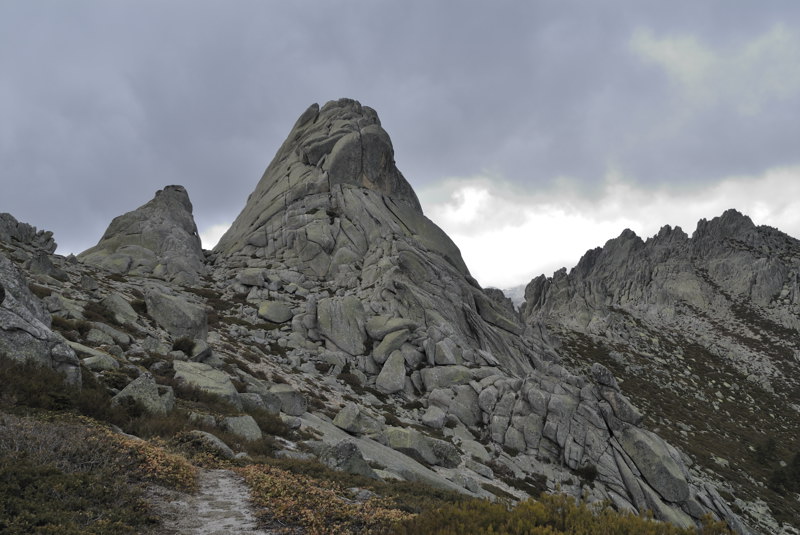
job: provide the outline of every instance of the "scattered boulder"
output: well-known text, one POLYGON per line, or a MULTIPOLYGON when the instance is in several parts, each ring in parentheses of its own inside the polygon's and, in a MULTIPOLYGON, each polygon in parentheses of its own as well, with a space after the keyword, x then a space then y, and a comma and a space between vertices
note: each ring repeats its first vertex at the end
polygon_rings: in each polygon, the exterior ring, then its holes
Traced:
POLYGON ((113 397, 111 401, 113 405, 118 405, 130 402, 138 404, 150 414, 164 415, 174 408, 175 399, 171 387, 164 387, 169 390, 162 395, 159 391, 159 387, 156 383, 153 376, 150 372, 144 372, 136 379, 131 382, 117 394, 113 397))
POLYGON ((254 441, 262 439, 262 432, 253 417, 249 415, 243 415, 239 416, 234 416, 224 417, 219 424, 222 428, 232 433, 249 441, 254 441))
POLYGON ((358 435, 372 435, 380 433, 383 429, 383 425, 378 421, 364 412, 357 404, 351 402, 339 411, 333 421, 334 425, 350 433, 358 435))
POLYGON ((155 286, 149 286, 145 293, 145 298, 148 314, 175 339, 186 337, 192 339, 205 339, 208 333, 207 320, 207 314, 205 308, 189 301, 182 297, 168 293, 166 289, 155 286))
POLYGON ((648 431, 632 426, 626 426, 617 437, 620 444, 633 461, 648 483, 666 500, 670 502, 682 502, 687 500, 690 494, 686 476, 678 463, 671 455, 667 445, 660 437, 648 431))
POLYGON ((194 448, 203 451, 207 451, 224 459, 232 459, 236 456, 231 448, 220 439, 211 433, 199 430, 191 430, 181 437, 181 442, 191 445, 194 448))
POLYGON ((333 347, 329 349, 338 349, 352 355, 363 355, 365 351, 366 334, 365 327, 365 314, 362 302, 354 296, 350 295, 342 298, 327 298, 320 300, 317 306, 317 321, 320 333, 333 347))
POLYGON ((387 393, 392 393, 401 391, 404 387, 406 378, 405 371, 405 360, 402 353, 396 350, 391 355, 385 362, 381 371, 376 380, 376 387, 381 391, 387 393))
POLYGON ((292 319, 293 315, 292 311, 285 303, 274 301, 265 301, 260 304, 258 311, 258 316, 261 318, 271 322, 279 324, 284 323, 292 319))
POLYGON ((271 387, 269 392, 277 397, 280 401, 281 412, 290 416, 301 416, 306 412, 308 403, 306 397, 291 386, 286 384, 279 384, 271 387))
POLYGON ((99 302, 103 307, 111 313, 115 321, 121 325, 131 326, 135 324, 138 317, 137 313, 126 299, 117 293, 111 293, 99 302))
POLYGON ((221 397, 238 409, 242 409, 242 404, 238 393, 229 376, 222 371, 203 363, 196 362, 174 361, 173 364, 175 371, 175 379, 180 382, 181 381, 195 388, 221 397))
POLYGON ((373 479, 380 479, 365 460, 357 445, 353 442, 348 440, 344 440, 332 445, 324 445, 320 450, 318 454, 320 461, 331 469, 348 473, 359 475, 373 479))

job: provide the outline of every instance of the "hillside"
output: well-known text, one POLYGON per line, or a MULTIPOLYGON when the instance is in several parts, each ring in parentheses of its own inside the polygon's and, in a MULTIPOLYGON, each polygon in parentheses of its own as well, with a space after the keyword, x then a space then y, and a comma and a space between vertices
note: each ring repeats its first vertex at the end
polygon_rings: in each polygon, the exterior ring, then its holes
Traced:
MULTIPOLYGON (((335 512, 352 531, 371 529, 367 518, 398 520, 397 515, 426 511, 423 503, 410 504, 411 496, 431 496, 428 506, 472 498, 520 500, 547 490, 628 512, 650 511, 657 518, 690 530, 709 518, 720 518, 738 533, 751 532, 731 507, 738 496, 717 491, 728 482, 694 466, 692 458, 661 438, 668 435, 640 397, 630 402, 625 372, 608 359, 565 346, 565 361, 534 313, 536 284, 529 285, 524 323, 501 291, 483 290, 470 275, 457 247, 422 211, 413 190, 395 165, 393 147, 374 110, 346 98, 304 111, 231 227, 213 251, 201 250, 188 193, 182 186, 167 186, 139 208, 115 218, 96 246, 75 257, 55 256, 52 236, 5 215, 0 220, 0 355, 60 372, 72 391, 57 396, 64 408, 109 422, 143 438, 161 437, 167 450, 204 452, 248 466, 241 472, 263 504, 312 530, 314 521, 300 513, 324 503, 340 503, 335 512), (395 505, 367 500, 367 511, 325 486, 302 492, 291 500, 318 499, 314 506, 294 501, 283 505, 257 492, 312 488, 300 474, 273 471, 312 462, 316 476, 337 469, 383 496, 394 496, 395 505)), ((25 373, 10 367, 2 396, 9 411, 20 404, 54 410, 58 400, 41 400, 25 389, 25 373)))
POLYGON ((799 529, 800 508, 794 488, 781 482, 786 466, 799 451, 797 431, 800 427, 800 306, 798 292, 800 242, 773 228, 754 225, 750 219, 732 209, 709 221, 701 220, 691 238, 679 228, 663 227, 658 234, 644 241, 629 230, 586 254, 572 271, 561 270, 549 278, 538 276, 527 287, 521 315, 532 329, 547 329, 567 362, 581 370, 598 361, 611 369, 635 405, 643 410, 645 424, 687 453, 698 467, 724 484, 726 495, 736 495, 734 507, 765 533, 779 533, 781 528, 772 522, 767 507, 776 518, 799 529))

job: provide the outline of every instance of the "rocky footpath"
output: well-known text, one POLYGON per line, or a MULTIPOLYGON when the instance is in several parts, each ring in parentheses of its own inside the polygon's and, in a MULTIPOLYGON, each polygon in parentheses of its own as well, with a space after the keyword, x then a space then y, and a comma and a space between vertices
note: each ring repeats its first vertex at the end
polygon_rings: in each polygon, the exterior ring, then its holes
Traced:
MULTIPOLYGON (((332 467, 377 478, 419 481, 477 496, 523 496, 557 488, 590 501, 607 500, 626 510, 652 509, 658 518, 691 526, 707 513, 726 519, 739 533, 750 532, 707 478, 690 467, 691 459, 643 425, 643 413, 633 405, 607 366, 597 362, 582 372, 566 367, 541 326, 523 323, 508 300, 496 291, 484 291, 470 275, 455 244, 423 214, 413 190, 396 167, 391 141, 374 110, 347 99, 308 108, 300 117, 231 228, 210 253, 194 250, 190 204, 183 188, 169 186, 143 207, 114 220, 98 246, 74 258, 48 256, 53 267, 65 276, 27 271, 29 280, 86 368, 108 381, 121 402, 132 398, 156 413, 172 411, 175 384, 219 395, 243 413, 225 420, 197 414, 198 420, 255 439, 264 433, 246 412, 254 407, 278 414, 286 424, 311 434, 308 441, 283 444, 280 457, 316 457, 332 467), (189 261, 179 262, 168 253, 182 243, 189 261)), ((13 243, 2 251, 25 269, 33 255, 13 243)), ((197 430, 197 439, 225 448, 212 433, 197 430)))
POLYGON ((800 511, 796 501, 767 487, 769 475, 797 451, 797 430, 800 425, 800 354, 798 284, 800 242, 775 229, 756 225, 747 217, 732 209, 709 221, 701 220, 691 238, 679 228, 664 227, 656 236, 643 240, 628 230, 599 248, 589 251, 569 273, 562 269, 551 277, 538 276, 527 287, 521 312, 530 333, 547 331, 574 368, 587 370, 600 361, 614 372, 626 392, 648 416, 645 423, 690 454, 697 468, 723 483, 724 492, 736 495, 734 506, 765 533, 795 532, 800 511), (765 448, 773 451, 767 457, 762 453, 765 448))

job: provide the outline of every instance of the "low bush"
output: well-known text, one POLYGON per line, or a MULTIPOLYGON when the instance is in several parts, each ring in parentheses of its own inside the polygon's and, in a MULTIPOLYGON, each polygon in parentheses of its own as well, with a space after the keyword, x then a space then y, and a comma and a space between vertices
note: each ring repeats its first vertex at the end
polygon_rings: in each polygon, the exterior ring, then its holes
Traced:
POLYGON ((769 488, 782 495, 789 493, 800 493, 800 453, 796 453, 790 463, 772 472, 768 481, 769 488))
POLYGON ((173 350, 180 351, 189 356, 191 356, 194 348, 195 343, 193 339, 186 337, 181 337, 174 341, 172 348, 173 350))
POLYGON ((542 494, 538 500, 525 500, 509 510, 505 505, 478 500, 472 500, 444 507, 421 514, 398 525, 390 532, 396 535, 476 535, 490 533, 497 535, 592 535, 599 534, 634 535, 733 535, 725 524, 708 518, 704 519, 702 527, 698 530, 693 528, 680 528, 671 524, 654 521, 651 515, 638 516, 625 512, 617 512, 608 505, 592 506, 582 503, 578 504, 570 496, 542 494))
POLYGON ((139 533, 143 527, 154 522, 142 497, 145 484, 155 483, 182 490, 192 490, 196 483, 196 469, 182 458, 168 452, 160 445, 120 435, 86 418, 60 413, 40 413, 33 417, 21 417, 0 411, 0 532, 12 534, 36 533, 97 534, 139 533))
POLYGON ((393 525, 411 516, 395 508, 384 499, 373 498, 361 503, 351 501, 344 487, 334 483, 317 480, 270 466, 252 465, 239 469, 250 488, 253 501, 260 509, 260 518, 266 522, 276 520, 283 524, 297 525, 313 533, 340 534, 359 534, 384 533, 393 525))

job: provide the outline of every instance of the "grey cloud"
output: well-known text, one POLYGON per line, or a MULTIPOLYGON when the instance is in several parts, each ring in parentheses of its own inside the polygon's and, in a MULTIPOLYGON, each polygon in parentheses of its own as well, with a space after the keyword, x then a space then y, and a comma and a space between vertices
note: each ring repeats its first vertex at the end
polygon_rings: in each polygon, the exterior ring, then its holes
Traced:
POLYGON ((590 192, 612 164, 642 184, 686 184, 798 161, 792 142, 800 133, 790 111, 799 105, 797 96, 767 104, 757 117, 744 118, 720 107, 701 110, 675 132, 665 127, 675 113, 676 90, 660 67, 647 64, 629 50, 629 39, 636 28, 649 28, 657 35, 688 34, 723 50, 754 38, 781 21, 792 29, 800 23, 795 1, 746 5, 718 2, 482 2, 376 1, 98 2, 11 2, 0 5, 0 158, 4 189, 0 209, 38 226, 57 230, 56 239, 64 249, 78 250, 94 244, 111 218, 148 201, 155 190, 174 182, 188 188, 200 227, 233 219, 298 115, 311 103, 352 96, 377 109, 395 144, 397 164, 414 186, 423 187, 449 176, 468 176, 487 170, 529 189, 549 189, 557 176, 569 176, 590 192))

